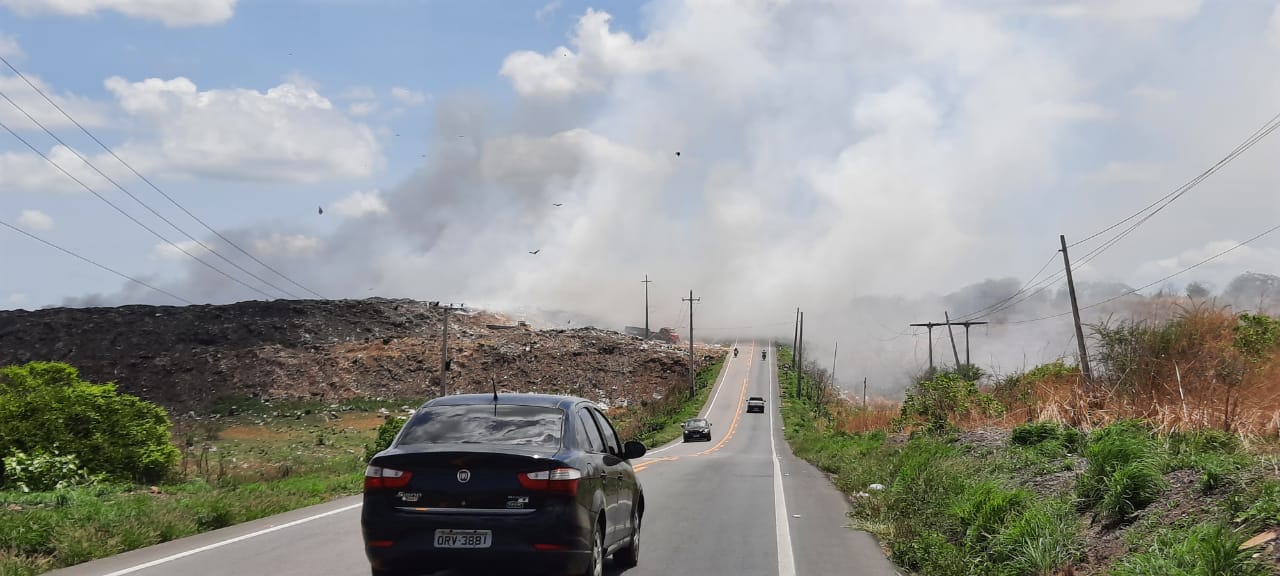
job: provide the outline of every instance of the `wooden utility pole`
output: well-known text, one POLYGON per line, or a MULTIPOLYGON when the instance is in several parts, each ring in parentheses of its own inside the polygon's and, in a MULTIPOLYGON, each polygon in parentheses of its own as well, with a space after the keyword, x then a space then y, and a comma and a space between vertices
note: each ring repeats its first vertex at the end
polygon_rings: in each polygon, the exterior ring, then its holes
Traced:
POLYGON ((960 367, 960 362, 951 322, 949 319, 949 312, 944 311, 944 316, 952 349, 953 349, 953 356, 955 361, 955 365, 957 369, 960 367))
MULTIPOLYGON (((949 321, 949 314, 946 314, 947 321, 943 323, 919 323, 909 324, 913 327, 926 327, 929 331, 929 363, 930 369, 934 369, 932 329, 935 327, 941 327, 946 326, 950 334, 952 325, 964 326, 966 330, 966 364, 969 363, 970 355, 969 332, 970 326, 988 324, 984 321, 975 321, 953 322, 949 321)), ((957 366, 959 366, 959 360, 954 339, 953 333, 951 338, 953 349, 953 354, 956 358, 957 366)))
POLYGON ((694 298, 692 289, 688 298, 681 300, 689 302, 689 311, 690 315, 689 322, 690 385, 691 397, 696 394, 696 362, 694 348, 694 315, 693 311, 694 307, 694 302, 699 302, 701 298, 694 298))
POLYGON ((864 377, 864 385, 863 389, 862 406, 867 409, 867 379, 868 378, 864 377))
POLYGON ((1071 267, 1065 235, 1060 235, 1061 250, 1063 257, 1073 316, 1079 355, 1079 362, 1086 387, 1091 387, 1092 383, 1091 371, 1087 355, 1087 348, 1083 332, 1071 267))
POLYGON ((831 374, 831 383, 834 388, 836 380, 836 366, 838 358, 838 340, 834 344, 835 348, 833 352, 833 362, 831 374))
POLYGON ((649 284, 651 283, 646 273, 645 278, 642 282, 645 286, 645 339, 649 340, 651 334, 649 320, 649 284))
POLYGON ((440 307, 442 314, 442 330, 440 360, 440 373, 441 395, 446 397, 449 393, 449 385, 448 372, 450 368, 450 362, 448 358, 448 333, 449 315, 451 311, 465 309, 464 306, 445 305, 440 307))

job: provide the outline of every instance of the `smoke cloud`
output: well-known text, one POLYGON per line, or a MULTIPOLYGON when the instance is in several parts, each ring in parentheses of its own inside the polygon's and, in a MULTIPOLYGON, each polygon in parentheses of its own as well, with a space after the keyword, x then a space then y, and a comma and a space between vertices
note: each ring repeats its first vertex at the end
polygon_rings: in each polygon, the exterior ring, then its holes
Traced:
MULTIPOLYGON (((791 338, 795 307, 804 308, 812 357, 827 365, 839 341, 838 377, 847 387, 867 376, 873 391, 892 392, 927 362, 928 341, 907 324, 961 317, 1012 295, 1055 250, 1059 231, 1082 236, 1125 216, 1216 161, 1271 114, 1280 94, 1267 27, 1270 5, 1182 2, 1177 10, 1116 10, 1104 2, 1038 9, 994 0, 895 2, 657 0, 647 5, 642 30, 619 31, 605 12, 587 11, 563 47, 532 47, 493 64, 517 95, 513 106, 471 93, 438 98, 428 157, 416 172, 379 196, 387 210, 365 213, 288 257, 272 256, 286 272, 329 297, 399 296, 457 302, 511 312, 527 319, 568 324, 590 322, 613 328, 643 324, 643 276, 649 275, 653 325, 688 327, 687 293, 699 298, 694 327, 703 338, 791 338)), ((1276 217, 1275 142, 1266 142, 1079 273, 1082 303, 1100 302, 1152 279, 1132 272, 1212 242, 1239 241, 1276 217)), ((973 362, 1001 372, 1075 354, 1069 315, 1037 322, 972 328, 973 362)), ((195 265, 173 291, 209 302, 261 297, 195 265)), ((1003 323, 1069 312, 1060 284, 988 320, 1003 323)), ((302 227, 265 223, 230 235, 250 246, 263 237, 308 234, 302 227)), ((1209 266, 1188 277, 1223 286, 1249 262, 1233 262, 1230 269, 1209 266)), ((1087 310, 1087 322, 1133 311, 1133 297, 1087 310)), ((952 355, 945 328, 933 331, 937 361, 952 355)), ((132 290, 115 299, 137 301, 154 297, 132 290)))

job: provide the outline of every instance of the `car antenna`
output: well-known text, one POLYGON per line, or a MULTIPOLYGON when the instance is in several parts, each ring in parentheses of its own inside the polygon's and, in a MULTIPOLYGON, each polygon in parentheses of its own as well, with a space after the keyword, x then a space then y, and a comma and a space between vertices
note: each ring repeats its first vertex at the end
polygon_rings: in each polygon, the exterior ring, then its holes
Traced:
POLYGON ((493 400, 495 404, 495 411, 496 409, 496 404, 499 400, 496 385, 496 379, 491 375, 490 379, 493 392, 493 400))

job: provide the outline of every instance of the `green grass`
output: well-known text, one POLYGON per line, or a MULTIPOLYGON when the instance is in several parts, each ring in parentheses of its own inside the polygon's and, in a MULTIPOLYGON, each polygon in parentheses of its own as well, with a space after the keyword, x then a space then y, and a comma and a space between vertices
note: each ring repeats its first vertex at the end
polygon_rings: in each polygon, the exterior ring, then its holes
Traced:
POLYGON ((1258 531, 1280 524, 1280 481, 1251 482, 1251 475, 1274 469, 1257 455, 1245 451, 1239 437, 1214 430, 1160 436, 1138 421, 1121 421, 1088 434, 1055 423, 1030 423, 1014 429, 1007 447, 978 450, 966 447, 947 434, 918 434, 888 442, 884 432, 845 434, 807 400, 797 399, 789 352, 784 347, 778 353, 785 436, 796 455, 837 476, 836 486, 852 496, 852 525, 876 534, 899 566, 923 576, 1055 576, 1064 568, 1082 562, 1096 530, 1085 530, 1095 516, 1109 521, 1103 531, 1119 531, 1128 553, 1096 572, 1124 576, 1255 576, 1268 573, 1250 560, 1254 551, 1238 552, 1238 544, 1258 531), (1188 507, 1185 491, 1171 499, 1165 474, 1181 470, 1199 471, 1198 493, 1189 497, 1203 505, 1188 507), (1077 479, 1058 476, 1049 496, 1039 496, 1019 483, 1074 470, 1082 455, 1089 462, 1077 479), (869 490, 871 483, 884 484, 884 491, 869 490))
POLYGON ((311 415, 275 417, 237 409, 237 416, 220 418, 214 428, 208 420, 180 422, 177 436, 185 454, 176 479, 155 487, 120 484, 104 484, 47 492, 0 491, 0 576, 36 574, 268 516, 358 493, 362 483, 364 445, 372 440, 380 415, 347 410, 336 420, 316 410, 311 415))
POLYGON ((649 448, 660 446, 681 437, 683 431, 681 424, 688 419, 696 417, 706 403, 726 361, 722 359, 716 362, 701 368, 695 375, 696 393, 690 396, 686 391, 678 402, 666 405, 664 409, 646 416, 637 426, 638 433, 631 439, 639 441, 649 448))

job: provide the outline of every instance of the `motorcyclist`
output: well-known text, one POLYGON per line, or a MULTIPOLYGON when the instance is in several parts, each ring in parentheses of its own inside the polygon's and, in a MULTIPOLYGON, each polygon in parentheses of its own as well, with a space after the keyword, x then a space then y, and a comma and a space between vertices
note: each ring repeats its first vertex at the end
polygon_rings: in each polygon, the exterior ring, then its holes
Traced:
POLYGON ((765 359, 767 359, 767 352, 766 350, 762 350, 762 360, 765 359))
POLYGON ((733 350, 734 357, 737 357, 739 352, 737 347, 736 346, 733 350))

